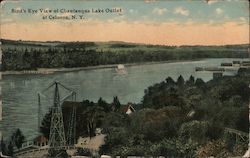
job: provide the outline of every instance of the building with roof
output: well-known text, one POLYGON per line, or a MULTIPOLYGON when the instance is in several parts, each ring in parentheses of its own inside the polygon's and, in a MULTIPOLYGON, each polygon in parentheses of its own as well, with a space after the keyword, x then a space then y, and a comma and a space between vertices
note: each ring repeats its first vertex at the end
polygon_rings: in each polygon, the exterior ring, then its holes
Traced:
POLYGON ((34 145, 42 147, 43 146, 49 145, 48 144, 48 140, 45 136, 41 135, 37 137, 34 139, 34 145))
POLYGON ((120 109, 121 112, 129 115, 133 113, 134 111, 135 113, 135 108, 131 105, 133 104, 128 104, 126 105, 122 105, 120 109))

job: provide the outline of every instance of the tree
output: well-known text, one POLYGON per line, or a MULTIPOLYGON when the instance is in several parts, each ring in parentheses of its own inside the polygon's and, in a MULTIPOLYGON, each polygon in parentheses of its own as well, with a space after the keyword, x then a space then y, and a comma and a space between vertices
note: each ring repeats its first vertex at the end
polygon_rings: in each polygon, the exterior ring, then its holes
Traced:
POLYGON ((189 79, 189 80, 186 81, 186 85, 191 86, 193 86, 195 82, 195 80, 193 76, 191 75, 189 79))
POLYGON ((98 106, 102 107, 105 112, 110 112, 111 110, 111 108, 109 104, 104 100, 100 97, 98 101, 98 106))
POLYGON ((6 145, 2 137, 0 144, 0 147, 1 151, 4 155, 8 154, 7 151, 6 145))
POLYGON ((186 142, 190 141, 200 143, 202 143, 206 141, 206 137, 205 137, 208 130, 208 122, 204 121, 199 121, 193 120, 195 121, 187 122, 182 124, 179 130, 179 137, 182 142, 186 142))
POLYGON ((119 100, 117 96, 115 96, 113 100, 112 107, 113 111, 117 111, 116 112, 120 110, 121 105, 119 100))
POLYGON ((204 88, 206 84, 205 83, 201 78, 197 78, 195 82, 195 85, 200 88, 204 88))
POLYGON ((40 128, 40 132, 48 139, 49 139, 50 129, 51 122, 52 110, 50 109, 49 111, 44 117, 41 124, 40 128))
POLYGON ((241 131, 248 133, 249 131, 249 125, 248 127, 249 123, 249 117, 248 119, 249 111, 249 110, 247 106, 243 108, 242 108, 239 113, 237 119, 236 124, 236 128, 241 131))
POLYGON ((85 111, 83 113, 83 117, 85 117, 87 124, 86 123, 88 133, 90 138, 94 136, 95 136, 95 132, 97 125, 98 122, 102 119, 104 115, 103 112, 103 108, 93 104, 91 104, 91 105, 87 107, 85 111))
POLYGON ((175 84, 175 82, 171 77, 167 77, 169 78, 166 78, 166 81, 167 85, 172 86, 176 85, 175 84))
POLYGON ((180 75, 177 80, 177 85, 181 87, 182 86, 183 86, 185 82, 183 77, 181 76, 183 75, 180 75))
POLYGON ((13 145, 15 145, 19 150, 21 148, 23 143, 24 143, 25 137, 22 133, 20 129, 18 129, 12 134, 11 138, 13 145))
POLYGON ((14 152, 14 147, 11 141, 10 141, 8 145, 8 155, 13 156, 14 152))

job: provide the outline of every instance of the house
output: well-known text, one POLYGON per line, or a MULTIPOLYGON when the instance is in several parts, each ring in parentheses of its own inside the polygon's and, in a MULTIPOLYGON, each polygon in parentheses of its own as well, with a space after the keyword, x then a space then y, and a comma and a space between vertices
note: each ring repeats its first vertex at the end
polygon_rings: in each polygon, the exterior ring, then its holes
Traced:
POLYGON ((43 146, 49 145, 48 144, 48 140, 45 136, 41 135, 37 137, 34 139, 34 145, 42 147, 43 146))
POLYGON ((120 110, 121 112, 129 115, 130 114, 134 112, 135 112, 135 108, 131 105, 133 104, 129 104, 127 105, 122 105, 120 110))

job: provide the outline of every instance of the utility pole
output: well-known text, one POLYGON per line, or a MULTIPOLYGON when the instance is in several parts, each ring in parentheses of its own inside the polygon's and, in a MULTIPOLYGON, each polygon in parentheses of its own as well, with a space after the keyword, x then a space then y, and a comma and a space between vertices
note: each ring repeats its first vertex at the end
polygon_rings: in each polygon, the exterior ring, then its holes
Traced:
POLYGON ((53 149, 60 148, 66 145, 65 135, 64 128, 63 118, 61 105, 60 104, 60 98, 58 86, 58 82, 55 82, 55 87, 54 100, 54 104, 52 108, 51 126, 50 128, 49 145, 50 148, 55 148, 53 149))
POLYGON ((41 122, 42 96, 49 104, 52 104, 51 111, 49 141, 48 146, 49 144, 49 149, 47 157, 50 158, 62 157, 67 156, 67 153, 65 149, 70 145, 74 145, 75 141, 76 127, 76 109, 74 106, 71 113, 70 118, 68 130, 67 143, 66 140, 64 124, 62 109, 62 103, 68 99, 71 99, 72 101, 76 101, 76 92, 75 92, 61 84, 61 83, 56 81, 46 88, 43 91, 38 93, 38 128, 41 123, 41 122), (59 87, 67 91, 68 93, 61 96, 60 93, 59 87), (53 95, 52 93, 53 97, 52 99, 48 96, 51 91, 49 91, 52 87, 54 88, 53 95))

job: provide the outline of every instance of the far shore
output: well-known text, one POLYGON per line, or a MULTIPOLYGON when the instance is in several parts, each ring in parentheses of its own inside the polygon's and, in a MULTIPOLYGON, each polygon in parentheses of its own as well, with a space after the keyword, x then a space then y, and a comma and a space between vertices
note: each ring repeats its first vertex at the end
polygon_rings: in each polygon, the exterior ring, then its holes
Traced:
MULTIPOLYGON (((106 65, 90 66, 84 67, 66 68, 39 68, 36 70, 31 70, 13 71, 1 71, 2 75, 15 75, 32 74, 42 74, 46 75, 51 74, 63 72, 72 72, 84 70, 92 70, 99 69, 112 68, 116 68, 118 67, 116 66, 120 64, 108 64, 110 65, 106 65)), ((127 67, 142 65, 149 65, 154 64, 169 63, 182 62, 195 61, 199 61, 204 59, 195 59, 193 60, 175 60, 167 61, 149 62, 143 62, 133 63, 121 64, 127 67)))

